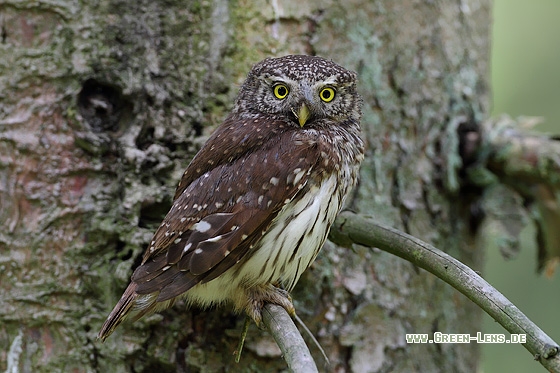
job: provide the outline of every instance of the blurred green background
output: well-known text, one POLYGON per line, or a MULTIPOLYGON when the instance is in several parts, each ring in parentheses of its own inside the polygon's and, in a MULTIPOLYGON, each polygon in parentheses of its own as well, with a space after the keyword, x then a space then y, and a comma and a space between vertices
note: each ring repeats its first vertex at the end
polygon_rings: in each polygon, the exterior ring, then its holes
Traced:
MULTIPOLYGON (((493 116, 506 113, 513 117, 522 116, 544 116, 544 121, 536 129, 560 135, 560 0, 494 0, 491 81, 493 93, 493 116)), ((534 230, 528 229, 524 232, 520 255, 515 260, 505 261, 496 248, 488 247, 485 278, 506 296, 554 340, 560 344, 560 268, 551 280, 536 274, 536 248, 534 244, 534 230)), ((521 345, 485 344, 482 348, 483 358, 482 371, 486 373, 503 372, 545 372, 544 368, 534 361, 528 352, 521 345)), ((486 314, 482 333, 507 333, 486 314)))

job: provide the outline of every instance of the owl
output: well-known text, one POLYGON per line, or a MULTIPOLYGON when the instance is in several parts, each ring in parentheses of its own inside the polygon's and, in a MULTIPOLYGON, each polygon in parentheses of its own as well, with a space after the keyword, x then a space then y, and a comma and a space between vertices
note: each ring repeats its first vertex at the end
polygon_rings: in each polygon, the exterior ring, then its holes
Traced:
POLYGON ((172 206, 147 247, 141 263, 134 271, 129 285, 100 330, 98 337, 104 341, 125 318, 135 319, 171 306, 179 298, 185 299, 187 304, 203 307, 228 303, 238 312, 244 312, 259 325, 262 320, 261 311, 266 302, 280 305, 293 315, 295 311, 289 294, 302 274, 316 258, 345 199, 357 181, 359 166, 363 158, 364 145, 360 135, 361 99, 357 92, 356 74, 324 58, 304 55, 290 55, 277 58, 268 58, 253 66, 241 88, 231 112, 189 164, 176 190, 172 206))

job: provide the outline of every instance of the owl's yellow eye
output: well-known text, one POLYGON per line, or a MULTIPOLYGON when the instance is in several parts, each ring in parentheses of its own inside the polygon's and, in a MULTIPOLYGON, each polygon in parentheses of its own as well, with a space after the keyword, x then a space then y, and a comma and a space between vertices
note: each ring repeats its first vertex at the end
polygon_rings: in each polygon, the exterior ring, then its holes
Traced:
POLYGON ((281 100, 285 98, 288 95, 289 91, 287 86, 283 84, 278 84, 274 86, 273 90, 275 97, 281 100))
POLYGON ((320 98, 325 102, 329 102, 333 100, 335 96, 335 91, 334 89, 329 87, 326 87, 322 89, 319 94, 320 98))

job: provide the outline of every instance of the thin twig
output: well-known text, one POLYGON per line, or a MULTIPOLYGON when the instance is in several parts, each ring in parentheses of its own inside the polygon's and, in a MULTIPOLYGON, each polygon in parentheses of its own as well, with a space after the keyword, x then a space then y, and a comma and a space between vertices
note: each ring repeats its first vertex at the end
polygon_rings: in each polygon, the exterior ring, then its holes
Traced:
POLYGON ((303 321, 296 313, 294 316, 295 322, 296 320, 302 329, 306 332, 308 336, 313 342, 317 348, 321 353, 324 359, 326 364, 329 365, 330 361, 324 349, 316 338, 311 331, 303 321))
POLYGON ((239 364, 244 345, 247 335, 249 327, 251 322, 251 318, 247 316, 246 316, 243 328, 237 348, 235 352, 235 362, 239 364))
POLYGON ((280 306, 272 304, 266 304, 263 309, 262 315, 264 324, 268 329, 278 345, 282 352, 285 360, 291 372, 296 373, 318 373, 317 367, 306 344, 292 319, 284 308, 280 306))
POLYGON ((344 245, 351 242, 371 247, 375 247, 398 256, 430 272, 449 284, 462 293, 479 306, 512 334, 526 334, 527 342, 523 346, 546 368, 552 372, 560 372, 560 346, 555 342, 530 320, 504 296, 470 268, 447 254, 424 242, 398 230, 380 225, 372 219, 363 217, 351 212, 344 212, 339 215, 332 228, 330 238, 333 242, 344 245))

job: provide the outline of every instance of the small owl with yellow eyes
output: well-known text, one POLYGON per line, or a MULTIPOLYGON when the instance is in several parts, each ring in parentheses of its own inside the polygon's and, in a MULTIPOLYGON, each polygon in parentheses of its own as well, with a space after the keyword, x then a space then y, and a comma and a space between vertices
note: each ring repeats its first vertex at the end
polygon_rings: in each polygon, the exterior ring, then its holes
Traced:
POLYGON ((147 314, 170 307, 178 297, 200 307, 229 303, 238 311, 244 311, 259 325, 262 319, 261 310, 265 303, 274 303, 283 307, 293 315, 295 311, 289 295, 302 274, 316 258, 328 234, 330 227, 357 179, 359 166, 363 158, 364 146, 360 135, 361 99, 357 92, 356 74, 328 60, 316 56, 291 55, 283 57, 266 59, 253 66, 241 88, 232 111, 189 164, 177 188, 172 206, 147 247, 141 263, 132 274, 131 281, 97 336, 104 341, 125 318, 137 319, 147 314))

